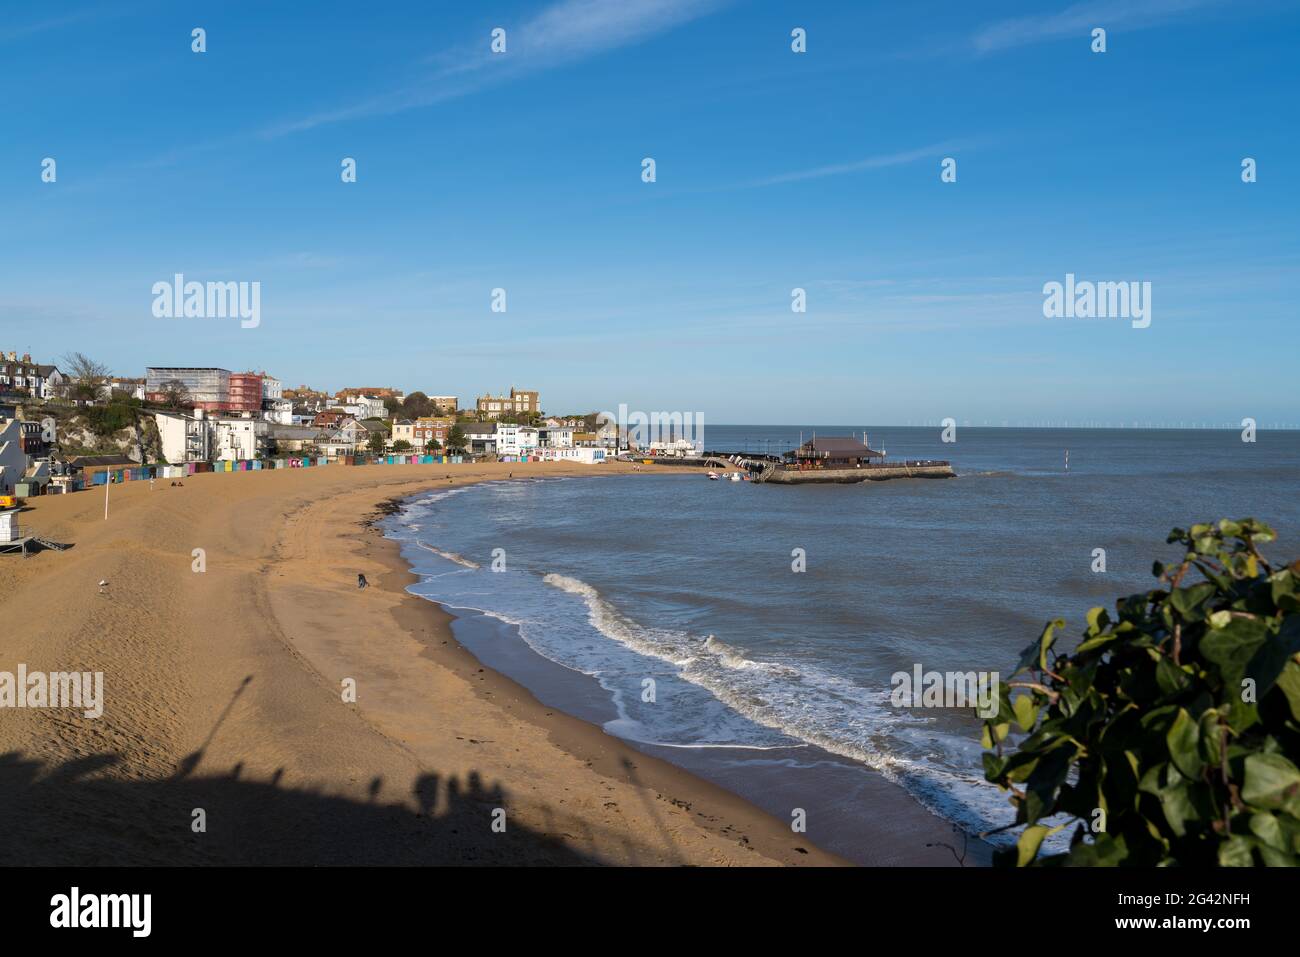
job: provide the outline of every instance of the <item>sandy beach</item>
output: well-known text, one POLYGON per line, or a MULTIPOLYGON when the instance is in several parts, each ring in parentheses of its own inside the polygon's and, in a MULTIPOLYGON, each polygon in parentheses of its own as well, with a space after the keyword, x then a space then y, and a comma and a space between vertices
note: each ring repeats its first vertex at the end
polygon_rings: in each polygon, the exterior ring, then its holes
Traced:
MULTIPOLYGON (((75 544, 69 551, 0 557, 0 670, 103 671, 105 706, 98 720, 57 708, 0 710, 0 822, 10 836, 0 852, 4 864, 438 864, 835 865, 845 863, 747 800, 540 703, 521 685, 485 667, 453 639, 445 611, 403 590, 413 579, 396 549, 370 522, 392 500, 438 485, 504 477, 519 464, 342 467, 193 476, 176 488, 164 480, 112 486, 107 521, 102 490, 33 499, 22 521, 44 538, 75 544), (357 700, 343 700, 353 682, 357 700), (357 589, 359 572, 372 587, 357 589)), ((882 779, 863 811, 880 820, 879 862, 952 864, 946 849, 923 849, 927 841, 952 840, 949 828, 882 779)), ((531 464, 529 475, 613 474, 631 467, 531 464)))

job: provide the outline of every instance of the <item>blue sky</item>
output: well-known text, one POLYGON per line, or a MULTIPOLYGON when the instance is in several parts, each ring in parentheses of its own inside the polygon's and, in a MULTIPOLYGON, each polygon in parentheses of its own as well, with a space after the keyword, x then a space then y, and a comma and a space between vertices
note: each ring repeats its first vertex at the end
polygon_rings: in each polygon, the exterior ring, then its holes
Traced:
POLYGON ((7 109, 0 163, 0 345, 48 361, 76 349, 134 376, 150 364, 265 368, 293 386, 387 385, 471 397, 516 386, 539 389, 548 411, 629 408, 695 411, 716 422, 911 424, 951 417, 963 422, 1300 423, 1296 113, 1300 12, 1294 4, 1156 0, 1067 4, 577 0, 551 2, 115 2, 27 6, 0 25, 0 72, 7 109), (178 272, 193 280, 261 282, 262 323, 153 317, 151 285, 178 272), (1070 272, 1085 280, 1152 282, 1152 321, 1044 319, 1042 286, 1070 272), (341 158, 357 159, 358 183, 340 182, 341 158), (1107 28, 1107 53, 1090 52, 1092 27, 1107 28), (957 183, 939 181, 944 156, 958 160, 957 183), (493 27, 507 30, 504 56, 488 51, 493 27), (508 312, 490 312, 492 288, 507 289, 508 312), (790 51, 792 28, 806 28, 808 53, 790 51), (1240 162, 1257 159, 1258 183, 1241 183, 1240 162), (807 289, 808 312, 791 313, 792 288, 807 289), (192 28, 207 29, 207 53, 191 52, 192 28), (41 182, 42 158, 56 158, 57 183, 41 182), (657 183, 641 182, 642 157, 656 159, 657 183))

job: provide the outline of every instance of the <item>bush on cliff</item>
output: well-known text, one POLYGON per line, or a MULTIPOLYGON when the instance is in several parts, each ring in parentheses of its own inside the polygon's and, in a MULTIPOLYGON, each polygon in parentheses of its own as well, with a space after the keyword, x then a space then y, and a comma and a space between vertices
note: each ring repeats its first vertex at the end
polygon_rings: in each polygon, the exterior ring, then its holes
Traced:
POLYGON ((1102 608, 1092 608, 1083 640, 1071 655, 1053 655, 1052 647, 1063 621, 1048 622, 1040 638, 1026 649, 1011 679, 1002 683, 998 714, 984 723, 984 776, 1009 792, 1022 831, 1017 844, 994 857, 999 865, 1300 865, 1300 561, 1275 568, 1258 548, 1276 537, 1270 528, 1251 519, 1172 530, 1167 541, 1181 543, 1186 553, 1177 565, 1154 564, 1158 587, 1117 601, 1115 618, 1102 608), (1039 854, 1045 837, 1072 828, 1068 852, 1039 854), (1063 824, 1043 823, 1057 814, 1069 818, 1063 824), (1026 737, 1013 740, 1013 726, 1026 737))

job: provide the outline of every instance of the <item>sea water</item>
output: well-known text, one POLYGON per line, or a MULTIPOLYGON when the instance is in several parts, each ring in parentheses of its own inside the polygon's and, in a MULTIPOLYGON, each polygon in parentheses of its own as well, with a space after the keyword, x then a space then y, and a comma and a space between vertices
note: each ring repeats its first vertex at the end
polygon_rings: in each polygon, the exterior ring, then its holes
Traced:
MULTIPOLYGON (((608 732, 667 754, 729 747, 754 759, 813 746, 887 775, 931 811, 973 833, 1001 826, 1011 819, 1005 797, 982 779, 978 718, 959 710, 899 708, 890 703, 891 675, 906 670, 1007 673, 1049 618, 1067 618, 1066 647, 1077 642, 1088 608, 1152 587, 1151 562, 1179 557, 1164 539, 1173 526, 1250 515, 1273 525, 1280 539, 1265 552, 1286 561, 1300 556, 1300 432, 1261 432, 1251 444, 1234 431, 1076 430, 958 428, 955 442, 944 442, 939 428, 867 428, 872 448, 886 448, 891 458, 951 459, 959 478, 838 485, 784 486, 708 481, 700 474, 652 474, 613 478, 538 479, 543 469, 520 463, 510 480, 418 494, 386 526, 422 579, 412 591, 462 612, 477 611, 502 625, 500 641, 522 641, 537 654, 595 683, 607 706, 595 713, 608 732)), ((778 451, 812 435, 847 435, 859 428, 712 427, 705 440, 709 449, 778 451)))

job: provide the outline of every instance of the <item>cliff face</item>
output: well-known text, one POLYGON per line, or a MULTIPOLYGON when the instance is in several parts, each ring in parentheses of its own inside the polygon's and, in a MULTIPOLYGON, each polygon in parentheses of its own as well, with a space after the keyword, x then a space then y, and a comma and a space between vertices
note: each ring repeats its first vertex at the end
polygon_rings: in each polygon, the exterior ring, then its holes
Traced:
MULTIPOLYGON (((119 421, 105 415, 100 411, 78 410, 68 414, 56 416, 57 425, 56 433, 59 450, 65 455, 86 454, 120 454, 142 463, 159 460, 161 456, 161 444, 155 420, 151 414, 143 411, 123 415, 119 421)), ((31 417, 38 420, 49 415, 49 411, 33 409, 31 417)))

